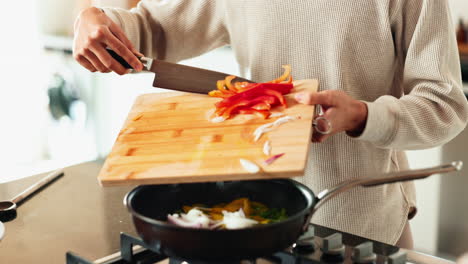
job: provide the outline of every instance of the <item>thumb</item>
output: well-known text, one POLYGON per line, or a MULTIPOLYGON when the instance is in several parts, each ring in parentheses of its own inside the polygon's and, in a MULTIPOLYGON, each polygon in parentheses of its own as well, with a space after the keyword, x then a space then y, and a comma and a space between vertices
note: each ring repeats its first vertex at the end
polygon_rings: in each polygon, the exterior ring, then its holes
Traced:
POLYGON ((313 104, 311 102, 312 93, 308 92, 299 92, 294 95, 294 99, 299 103, 309 105, 313 104))

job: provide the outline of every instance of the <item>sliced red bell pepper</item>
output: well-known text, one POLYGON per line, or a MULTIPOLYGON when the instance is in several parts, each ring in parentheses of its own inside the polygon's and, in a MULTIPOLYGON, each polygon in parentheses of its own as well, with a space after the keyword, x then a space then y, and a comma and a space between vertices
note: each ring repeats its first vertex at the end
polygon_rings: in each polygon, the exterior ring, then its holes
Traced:
MULTIPOLYGON (((236 77, 232 75, 227 77, 223 80, 218 80, 217 85, 218 90, 222 92, 223 94, 227 92, 231 95, 240 93, 253 88, 261 84, 258 83, 238 82, 231 83, 236 77)), ((292 76, 290 75, 291 71, 291 65, 282 65, 282 68, 284 68, 283 74, 278 78, 266 83, 275 84, 292 84, 292 76)), ((221 97, 225 96, 219 96, 219 93, 209 93, 210 96, 221 97)), ((285 94, 284 92, 281 93, 285 94)))
POLYGON ((229 106, 217 108, 219 109, 216 111, 216 115, 225 117, 227 119, 234 113, 237 108, 247 107, 251 108, 250 107, 260 103, 264 103, 270 105, 272 105, 278 102, 280 102, 278 98, 276 96, 272 95, 263 95, 258 97, 251 100, 245 99, 241 99, 229 106))
POLYGON ((264 119, 267 119, 270 115, 271 113, 267 110, 259 110, 251 108, 246 108, 244 109, 239 109, 237 112, 241 114, 255 114, 260 116, 264 119))
POLYGON ((232 75, 231 76, 227 76, 225 79, 225 84, 228 90, 234 92, 234 93, 238 91, 237 90, 236 87, 230 82, 235 78, 237 77, 232 75))
POLYGON ((263 102, 261 102, 256 104, 251 107, 252 109, 261 110, 269 110, 271 109, 271 105, 267 103, 263 102))
POLYGON ((273 80, 269 83, 279 83, 287 80, 285 79, 292 76, 290 76, 291 70, 291 66, 289 65, 284 65, 281 67, 285 69, 285 70, 283 74, 278 78, 274 80, 273 80))
POLYGON ((258 85, 258 83, 241 82, 235 82, 234 85, 238 93, 249 89, 254 87, 258 85))
POLYGON ((226 98, 230 96, 232 96, 232 95, 225 93, 221 92, 223 91, 218 90, 214 90, 209 92, 209 96, 215 97, 226 98))
POLYGON ((216 116, 221 116, 228 120, 233 115, 240 113, 251 114, 258 114, 265 118, 267 118, 270 114, 269 110, 276 105, 280 105, 287 107, 286 101, 283 95, 290 93, 293 88, 290 65, 283 65, 284 73, 278 78, 266 83, 232 82, 235 76, 228 76, 223 80, 219 80, 217 83, 217 90, 212 91, 208 94, 211 96, 223 98, 221 101, 216 103, 216 116))
MULTIPOLYGON (((288 83, 277 84, 271 83, 260 83, 254 87, 247 90, 231 96, 215 104, 217 108, 228 106, 236 103, 241 100, 251 100, 259 96, 264 95, 266 90, 270 90, 279 92, 280 93, 268 92, 268 95, 273 95, 277 97, 282 97, 277 95, 287 94, 293 89, 293 85, 288 83)), ((284 100, 279 99, 282 105, 286 105, 283 97, 284 100)))
POLYGON ((282 94, 279 92, 275 90, 269 89, 264 89, 263 93, 266 95, 273 96, 277 99, 282 106, 287 107, 286 101, 282 94))
POLYGON ((293 88, 293 84, 291 83, 262 83, 261 86, 262 87, 265 89, 269 89, 277 91, 281 93, 282 94, 286 94, 290 93, 293 88))

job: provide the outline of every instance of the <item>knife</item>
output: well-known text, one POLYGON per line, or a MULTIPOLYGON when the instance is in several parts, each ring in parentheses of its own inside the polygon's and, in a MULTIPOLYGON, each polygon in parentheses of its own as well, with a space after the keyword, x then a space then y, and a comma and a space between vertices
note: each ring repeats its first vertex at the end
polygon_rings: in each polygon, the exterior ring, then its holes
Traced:
MULTIPOLYGON (((211 91, 217 89, 216 82, 224 79, 231 74, 207 70, 205 69, 178 64, 145 57, 138 57, 143 64, 146 70, 155 73, 155 77, 153 83, 153 87, 169 89, 187 92, 206 94, 211 91)), ((119 55, 114 50, 107 49, 110 55, 126 68, 131 69, 133 68, 119 55)), ((237 76, 233 81, 252 82, 252 81, 237 76)))

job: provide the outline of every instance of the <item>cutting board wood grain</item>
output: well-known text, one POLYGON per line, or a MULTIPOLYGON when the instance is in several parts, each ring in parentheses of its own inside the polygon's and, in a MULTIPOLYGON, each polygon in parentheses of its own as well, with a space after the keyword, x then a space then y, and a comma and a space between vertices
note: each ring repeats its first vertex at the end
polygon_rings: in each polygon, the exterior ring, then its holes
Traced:
POLYGON ((265 120, 254 115, 239 115, 232 119, 219 123, 210 122, 210 117, 214 110, 214 104, 221 99, 202 95, 177 92, 145 94, 137 98, 100 172, 98 179, 102 186, 178 183, 280 178, 302 176, 305 169, 311 138, 314 106, 297 104, 293 98, 294 93, 302 91, 317 91, 318 85, 317 80, 295 81, 293 93, 286 96, 288 109, 278 108, 273 110, 299 119, 286 123, 265 134, 255 143, 253 133, 261 125, 275 121, 281 117, 276 117, 265 120), (269 166, 263 162, 268 158, 263 152, 263 146, 267 140, 271 142, 271 155, 286 153, 269 166), (258 173, 252 174, 245 170, 240 163, 241 158, 254 162, 261 168, 258 173))

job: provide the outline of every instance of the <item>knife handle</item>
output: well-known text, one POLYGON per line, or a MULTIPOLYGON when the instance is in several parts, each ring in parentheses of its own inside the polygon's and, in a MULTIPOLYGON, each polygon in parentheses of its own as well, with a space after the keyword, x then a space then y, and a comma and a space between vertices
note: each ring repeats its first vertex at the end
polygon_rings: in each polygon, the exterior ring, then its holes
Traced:
MULTIPOLYGON (((133 69, 131 65, 123 58, 114 51, 110 49, 106 49, 111 56, 121 64, 124 68, 129 69, 133 69)), ((153 62, 153 59, 142 56, 137 56, 137 57, 143 65, 145 69, 149 71, 153 62)))
MULTIPOLYGON (((127 63, 124 58, 123 58, 114 51, 110 49, 106 49, 108 53, 124 67, 124 68, 129 69, 133 69, 130 64, 127 63)), ((139 57, 138 57, 139 59, 141 58, 139 57)))

